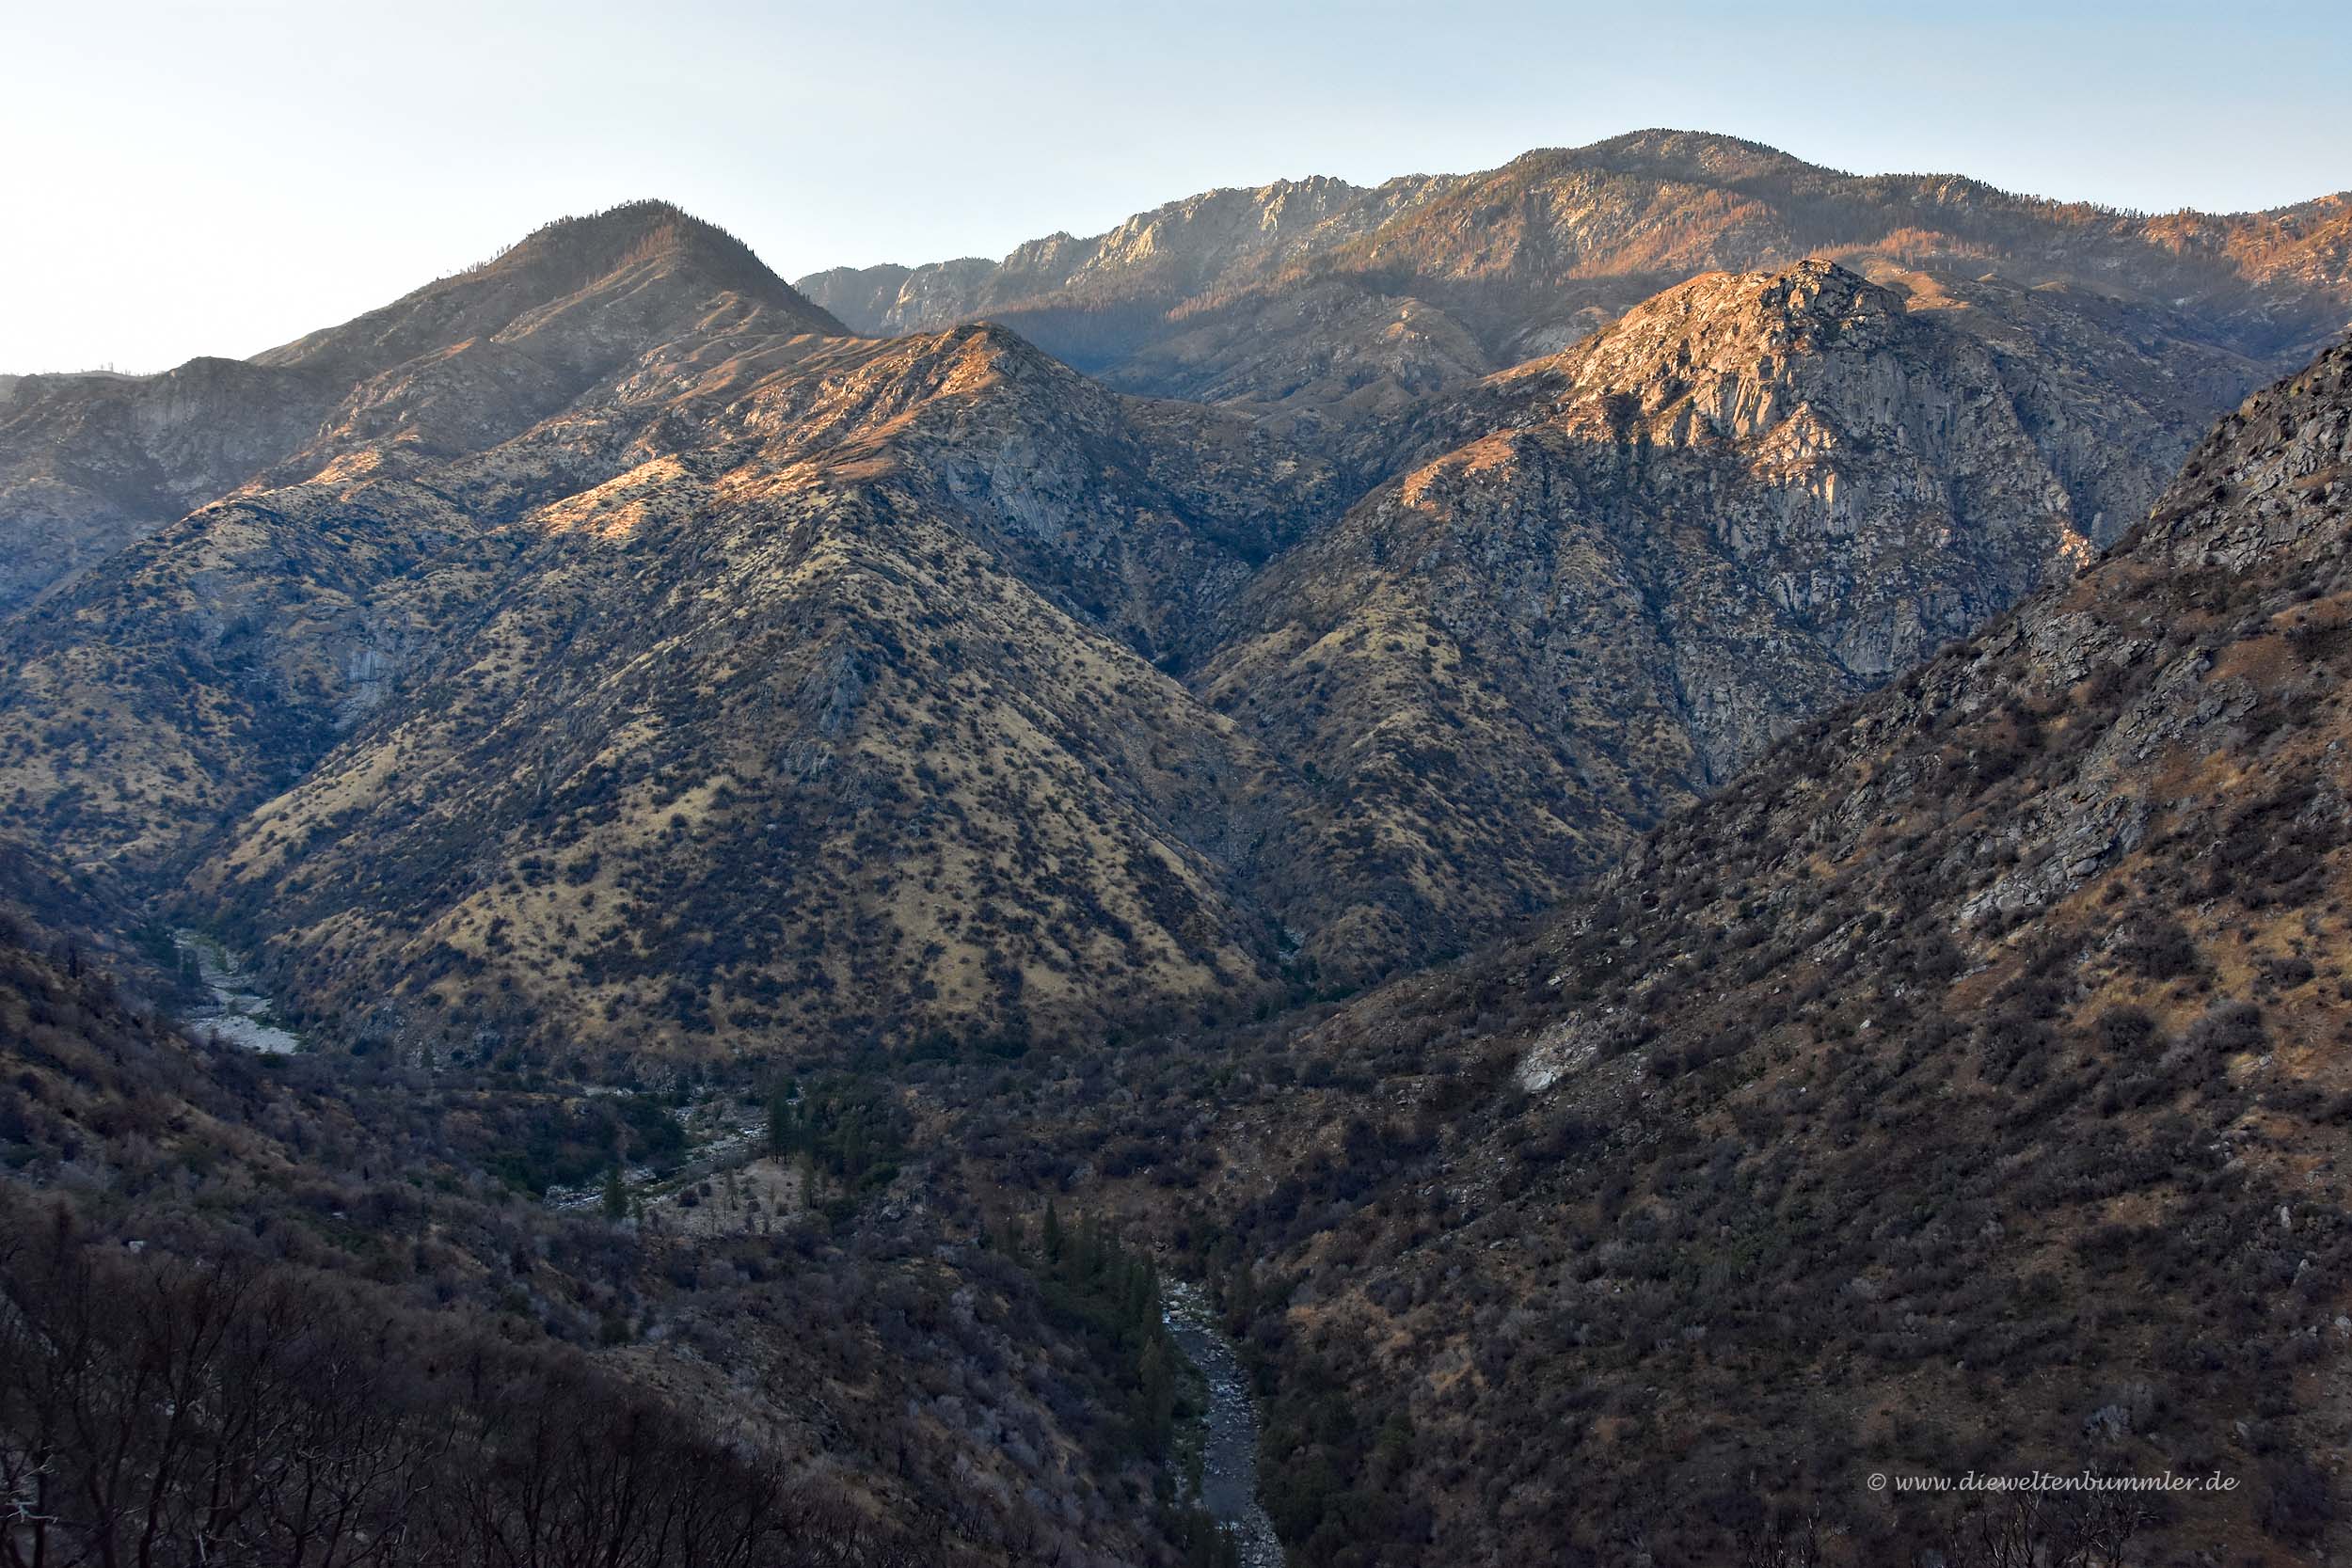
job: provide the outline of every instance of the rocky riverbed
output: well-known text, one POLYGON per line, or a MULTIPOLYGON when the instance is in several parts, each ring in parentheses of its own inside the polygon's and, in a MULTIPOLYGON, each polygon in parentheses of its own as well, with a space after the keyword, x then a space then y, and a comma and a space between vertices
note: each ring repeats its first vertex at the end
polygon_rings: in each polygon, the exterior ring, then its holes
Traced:
POLYGON ((270 1001, 225 946, 197 932, 183 929, 172 933, 182 950, 195 957, 203 983, 213 997, 210 1005, 188 1013, 189 1027, 198 1034, 214 1035, 245 1048, 267 1053, 291 1053, 301 1049, 300 1038, 278 1022, 270 1001))
POLYGON ((1200 1501, 1210 1514, 1236 1534, 1243 1568, 1282 1568, 1285 1555, 1257 1493, 1258 1421, 1247 1377, 1235 1350, 1217 1326, 1206 1294, 1197 1285, 1180 1281, 1168 1284, 1163 1296, 1163 1318, 1178 1346, 1204 1378, 1208 1390, 1200 1501))

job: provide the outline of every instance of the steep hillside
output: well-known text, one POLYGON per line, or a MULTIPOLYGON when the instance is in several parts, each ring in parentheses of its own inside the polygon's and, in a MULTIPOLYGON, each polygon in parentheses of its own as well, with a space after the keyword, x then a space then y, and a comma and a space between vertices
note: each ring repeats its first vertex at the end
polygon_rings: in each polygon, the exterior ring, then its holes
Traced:
POLYGON ((426 1560, 774 1564, 1216 1563, 1197 1515, 1152 1500, 1169 1464, 1165 1412, 1130 1400, 1138 1356, 1161 1355, 1150 1274, 1053 1278, 971 1243, 975 1216, 915 1149, 912 1121, 889 1096, 860 1106, 858 1153, 819 1117, 832 1096, 810 1084, 798 1162, 759 1161, 778 1198, 724 1225, 698 1224, 698 1186, 665 1168, 656 1132, 714 1117, 739 1123, 779 1086, 672 1084, 597 1095, 563 1079, 249 1052, 184 1036, 87 958, 87 934, 40 938, 0 914, 0 1429, 1 1547, 14 1561, 295 1564, 381 1560, 386 1541, 426 1560), (570 1163, 603 1171, 623 1154, 653 1162, 618 1214, 516 1202, 516 1185, 570 1163), (1097 1298, 1124 1290, 1124 1316, 1097 1298))
POLYGON ((1273 1509, 1302 1562, 1459 1560, 1574 1549, 1599 1560, 1945 1561, 2301 1560, 2334 1539, 2352 1289, 2344 901, 2352 828, 2343 783, 2352 504, 2352 346, 2340 346, 2222 422, 2146 523, 2103 561, 1885 690, 1786 739, 1714 799, 1672 820, 1533 938, 1372 994, 1243 1067, 1259 1088, 1200 1132, 1229 1162, 1205 1173, 1240 1210, 1225 1297, 1272 1390, 1273 1509), (2232 1478, 2231 1491, 2085 1497, 1924 1497, 1864 1486, 1865 1476, 2084 1471, 2232 1478))
POLYGON ((1557 897, 1573 877, 1612 861, 1630 835, 1719 784, 1779 733, 1921 659, 2090 554, 2046 422, 2021 408, 1977 339, 1836 267, 1811 262, 1781 273, 1708 277, 1659 296, 1580 347, 1501 377, 1400 427, 1406 470, 1256 578, 1195 683, 1216 707, 1313 780, 1339 830, 1315 847, 1382 899, 1343 925, 1340 945, 1397 952, 1458 941, 1557 897))
POLYGON ((546 227, 482 266, 434 283, 379 310, 244 362, 203 357, 158 376, 84 375, 12 377, 0 412, 0 614, 21 607, 190 511, 268 475, 277 485, 312 475, 337 455, 372 443, 375 464, 394 453, 443 456, 486 449, 555 411, 656 343, 720 329, 843 335, 845 328, 773 276, 739 242, 663 203, 638 203, 546 227))
MULTIPOLYGON (((2122 326, 2120 341, 2183 367, 2302 356, 2352 314, 2344 200, 2336 196, 2274 214, 2149 217, 2024 198, 1952 176, 1850 176, 1726 136, 1648 130, 1580 149, 1537 150, 1485 174, 1399 179, 1370 189, 1322 179, 1205 194, 1139 214, 1101 237, 1037 240, 994 265, 967 260, 916 268, 842 269, 801 280, 813 298, 862 331, 904 332, 987 316, 1119 387, 1159 394, 1207 398, 1316 418, 1354 417, 1395 407, 1399 397, 1556 351, 1656 292, 1705 272, 1777 267, 1820 255, 1865 271, 1894 266, 1961 283, 1990 274, 2122 326)), ((2267 373, 2257 369, 2233 387, 2222 407, 2267 373)), ((2207 406, 2177 438, 2192 440, 2214 412, 2207 406)))
MULTIPOLYGON (((484 620, 299 786, 239 826, 211 876, 237 928, 266 937, 305 1007, 402 1033, 470 1038, 486 1024, 532 1042, 762 1052, 784 1042, 1027 1044, 1184 1005, 1247 997, 1271 974, 1279 895, 1250 880, 1252 843, 1303 804, 1280 768, 1137 652, 1180 641, 1201 604, 1236 588, 1267 518, 1246 508, 1253 478, 1227 489, 1231 518, 1153 482, 1128 409, 1004 333, 968 331, 838 357, 832 381, 780 378, 730 407, 725 430, 527 515, 511 582, 484 620)), ((1194 463, 1247 434, 1208 429, 1194 463)))
POLYGON ((15 833, 121 899, 164 899, 252 948, 322 1036, 443 1050, 758 1055, 805 1047, 1012 1051, 1361 982, 1540 905, 1806 715, 1877 683, 2072 563, 2153 485, 2161 428, 2215 391, 2205 381, 2124 399, 2089 374, 2074 315, 1999 284, 1880 289, 1826 263, 1685 284, 1578 347, 1303 449, 1267 420, 1111 393, 993 326, 889 341, 837 338, 719 232, 655 206, 544 230, 488 266, 266 357, 284 373, 364 376, 295 452, 53 592, 0 631, 0 789, 15 833), (2015 329, 1999 341, 1960 325, 1991 299, 2015 329))
MULTIPOLYGON (((682 384, 702 397, 722 396, 759 366, 817 354, 838 325, 806 305, 719 230, 654 202, 539 230, 489 263, 229 372, 261 386, 290 375, 349 388, 252 473, 210 475, 195 501, 142 524, 139 538, 0 631, 8 680, 0 692, 0 789, 63 859, 157 872, 197 834, 294 780, 436 646, 463 634, 483 599, 505 582, 517 541, 501 531, 536 501, 603 483, 643 461, 682 384), (566 408, 576 416, 535 440, 516 440, 566 408)), ((42 515, 0 496, 0 528, 65 540, 42 515)))
MULTIPOLYGON (((189 912, 263 948, 309 1014, 342 1038, 756 1053, 803 1044, 1025 1043, 1194 1005, 1244 1006, 1275 980, 1290 894, 1260 875, 1259 844, 1307 803, 1287 772, 1171 679, 1254 570, 1339 504, 1330 472, 1229 415, 1117 398, 995 329, 891 342, 819 338, 735 308, 689 322, 523 431, 478 419, 466 383, 424 375, 400 419, 329 430, 283 471, 139 543, 8 629, 0 783, 20 827, 71 864, 152 897, 194 879, 189 912)), ((646 326, 618 305, 619 323, 583 320, 577 337, 634 342, 646 326)))
POLYGON ((164 877, 193 841, 247 804, 290 785, 376 701, 409 657, 464 618, 499 579, 500 551, 480 519, 431 488, 402 481, 368 481, 353 486, 309 485, 212 504, 167 527, 110 560, 0 633, 0 797, 10 802, 9 825, 81 872, 164 877))

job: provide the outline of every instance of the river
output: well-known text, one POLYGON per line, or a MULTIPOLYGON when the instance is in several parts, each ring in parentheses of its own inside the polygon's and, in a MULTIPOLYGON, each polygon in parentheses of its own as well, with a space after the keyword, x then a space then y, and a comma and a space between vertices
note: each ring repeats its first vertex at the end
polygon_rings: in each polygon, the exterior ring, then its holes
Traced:
MULTIPOLYGON (((1258 1420, 1247 1376, 1234 1349, 1216 1324, 1215 1312, 1200 1286, 1174 1280, 1163 1291, 1163 1318, 1177 1346, 1204 1379, 1207 1388, 1200 1502, 1210 1515, 1235 1534, 1242 1568, 1284 1568, 1285 1559, 1278 1536, 1258 1495, 1258 1420)), ((299 1037, 278 1022, 270 1003, 232 954, 216 942, 190 929, 173 933, 182 948, 195 957, 213 1003, 189 1014, 189 1027, 261 1053, 290 1053, 303 1048, 299 1037)), ((709 1169, 724 1162, 707 1157, 749 1148, 767 1127, 764 1119, 737 1131, 725 1148, 702 1150, 709 1169)), ((601 1186, 574 1193, 549 1193, 550 1205, 561 1208, 584 1206, 601 1196, 601 1186)))
POLYGON ((265 1053, 292 1053, 303 1048, 299 1037, 278 1022, 269 999, 255 985, 233 956, 219 943, 194 931, 183 929, 172 933, 181 948, 195 957, 204 984, 214 999, 210 1005, 188 1012, 187 1024, 194 1033, 217 1036, 236 1045, 265 1053))
POLYGON ((1201 1287, 1184 1280, 1168 1283, 1163 1295, 1163 1319, 1178 1347, 1207 1382, 1209 1404, 1205 1419, 1200 1503, 1211 1516, 1235 1532, 1243 1568, 1283 1568, 1285 1557, 1272 1524, 1257 1495, 1258 1422, 1247 1375, 1235 1350, 1216 1325, 1215 1313, 1201 1287))

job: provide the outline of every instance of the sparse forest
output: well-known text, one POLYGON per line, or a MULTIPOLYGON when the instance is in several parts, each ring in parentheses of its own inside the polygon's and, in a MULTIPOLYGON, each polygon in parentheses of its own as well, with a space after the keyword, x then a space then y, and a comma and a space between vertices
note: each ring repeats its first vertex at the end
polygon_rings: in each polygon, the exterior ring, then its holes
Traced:
POLYGON ((2343 765, 2352 659, 2352 220, 2341 197, 2232 217, 2045 202, 1952 176, 1843 174, 1735 138, 1653 130, 1463 175, 1218 190, 988 261, 777 277, 739 238, 658 200, 571 216, 379 309, 259 355, 145 376, 0 376, 0 1568, 1376 1567, 1531 1562, 1769 1568, 2273 1568, 2341 1557, 2352 1321, 2352 803, 2343 765), (2211 1491, 1963 1492, 1885 1481, 2021 1472, 2228 1478, 2211 1491))

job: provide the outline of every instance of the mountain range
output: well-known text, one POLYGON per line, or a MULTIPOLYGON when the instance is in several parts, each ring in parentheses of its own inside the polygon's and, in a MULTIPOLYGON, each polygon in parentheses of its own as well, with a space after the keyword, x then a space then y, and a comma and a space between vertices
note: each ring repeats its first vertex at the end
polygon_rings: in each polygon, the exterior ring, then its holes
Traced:
MULTIPOLYGON (((0 1107, 0 1155, 36 1250, 0 1248, 10 1344, 136 1343, 160 1322, 99 1309, 112 1289, 199 1307, 223 1258, 334 1336, 402 1339, 437 1378, 387 1398, 409 1497, 472 1468, 579 1489, 485 1390, 511 1379, 672 1433, 714 1498, 783 1521, 709 1560, 1212 1561, 1232 1549, 1187 1502, 1177 1415, 1216 1395, 1175 1377, 1157 1271, 1199 1281, 1263 1414, 1259 1495, 1293 1561, 2061 1561, 2295 1560, 2328 1544, 2352 1291, 2342 1159, 2339 719, 2352 204, 2162 217, 2017 198, 1957 177, 1845 176, 1731 137, 1650 131, 1472 175, 1213 192, 1007 258, 778 277, 725 231, 659 201, 565 219, 387 307, 247 360, 0 385, 0 1044, 23 1103, 0 1107), (2014 1508, 1869 1494, 1863 1477, 2024 1467, 2232 1473, 2227 1497, 2014 1508), (261 1058, 179 1025, 228 964, 306 1049, 261 1058), (463 1410, 463 1459, 413 1447, 434 1400, 463 1410)), ((444 1518, 382 1495, 361 1533, 478 1556, 506 1501, 444 1518)), ((49 1395, 5 1386, 11 1451, 49 1395)))
POLYGON ((1322 420, 1401 406, 1416 395, 1559 351, 1661 290, 1704 272, 1770 269, 1816 256, 1930 299, 1992 338, 2079 337, 2116 356, 2173 360, 2170 379, 2191 380, 2213 351, 2297 360, 2343 325, 2352 284, 2352 207, 2341 194, 2265 214, 2148 215, 2020 197, 1954 175, 1851 177, 1735 137, 1652 129, 1578 149, 1535 150, 1485 174, 1401 178, 1370 189, 1326 178, 1206 193, 1136 215, 1100 237, 1041 237, 1003 258, 818 272, 798 280, 803 293, 858 331, 923 331, 984 315, 1123 390, 1226 402, 1322 420))
MULTIPOLYGON (((2271 254, 2134 239, 2133 292, 2048 280, 2058 239, 2074 236, 2074 274, 2113 272, 2122 221, 1952 198, 1964 237, 2028 226, 2045 258, 2018 277, 1934 275, 1925 241, 1888 287, 1819 257, 1677 282, 1568 348, 1491 374, 1472 358, 1407 404, 1271 415, 1263 397, 1186 403, 1106 390, 993 323, 858 339, 723 232, 658 203, 552 225, 475 270, 233 368, 204 361, 160 378, 26 378, 4 407, 6 526, 28 542, 0 705, 0 788, 67 863, 146 897, 169 888, 283 974, 295 1005, 344 1035, 444 1050, 461 1040, 761 1052, 825 1039, 1049 1043, 1194 1006, 1229 1011, 1360 982, 1538 908, 1807 716, 1879 683, 2084 559, 2141 511, 2196 430, 2335 309, 2337 295, 2271 254)), ((1566 270, 1646 287, 1633 238, 1698 224, 1701 176, 1820 216, 1869 190, 1732 142, 1651 135, 1369 198, 1319 185, 1314 223, 1279 200, 1245 223, 1222 196, 1134 223, 1085 272, 1104 286, 1315 292, 1352 256, 1426 254, 1449 212, 1451 300, 1558 299, 1566 270), (1522 220, 1588 188, 1647 203, 1606 256, 1555 225, 1496 252, 1499 192, 1519 189, 1522 220)), ((1806 229, 1731 204, 1690 259, 1780 258, 1806 229)))

